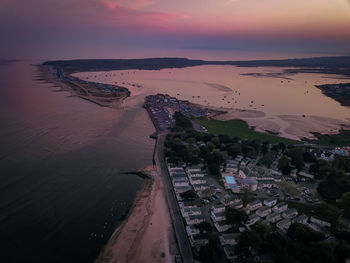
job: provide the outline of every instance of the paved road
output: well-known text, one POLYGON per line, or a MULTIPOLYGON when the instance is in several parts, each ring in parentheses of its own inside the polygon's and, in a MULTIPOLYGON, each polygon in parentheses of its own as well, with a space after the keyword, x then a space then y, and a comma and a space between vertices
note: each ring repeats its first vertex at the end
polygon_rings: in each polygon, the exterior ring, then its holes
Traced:
POLYGON ((166 133, 164 133, 159 135, 156 144, 156 149, 155 153, 154 158, 156 164, 156 168, 159 174, 163 175, 163 180, 170 213, 174 230, 177 240, 180 253, 182 257, 184 263, 193 263, 193 257, 191 247, 187 235, 181 214, 180 209, 178 205, 168 171, 164 158, 163 154, 164 150, 164 144, 166 133))

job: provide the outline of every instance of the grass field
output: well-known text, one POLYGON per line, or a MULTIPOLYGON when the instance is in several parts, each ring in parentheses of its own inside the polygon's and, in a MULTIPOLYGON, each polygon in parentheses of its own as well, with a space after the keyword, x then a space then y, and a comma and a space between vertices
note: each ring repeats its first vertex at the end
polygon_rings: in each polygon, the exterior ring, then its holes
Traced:
POLYGON ((208 132, 219 135, 220 134, 226 135, 234 137, 238 137, 242 139, 247 139, 249 140, 258 139, 262 141, 268 141, 273 144, 282 142, 288 144, 298 143, 298 141, 294 141, 289 139, 273 135, 254 131, 254 130, 250 129, 248 125, 245 121, 236 119, 238 120, 221 121, 213 119, 208 120, 204 119, 198 119, 197 122, 208 130, 208 132))

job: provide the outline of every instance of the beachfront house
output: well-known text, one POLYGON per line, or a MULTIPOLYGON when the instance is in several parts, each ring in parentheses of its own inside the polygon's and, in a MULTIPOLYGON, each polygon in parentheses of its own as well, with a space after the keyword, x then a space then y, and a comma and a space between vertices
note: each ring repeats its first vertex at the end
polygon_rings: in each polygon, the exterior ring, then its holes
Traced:
POLYGON ((258 209, 257 208, 256 214, 261 217, 264 217, 270 214, 271 212, 271 208, 267 206, 263 206, 265 207, 262 207, 258 209))
POLYGON ((277 204, 272 208, 273 212, 280 213, 281 213, 287 210, 288 208, 288 204, 283 202, 277 204))

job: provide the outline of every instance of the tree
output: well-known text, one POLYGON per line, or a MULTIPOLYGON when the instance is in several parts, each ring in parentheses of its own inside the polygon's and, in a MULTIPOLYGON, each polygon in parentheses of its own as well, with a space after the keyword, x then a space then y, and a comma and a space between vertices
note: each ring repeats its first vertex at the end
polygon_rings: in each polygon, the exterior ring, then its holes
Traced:
POLYGON ((239 225, 243 222, 247 221, 248 217, 246 213, 242 210, 240 210, 230 207, 226 207, 225 212, 226 216, 226 220, 229 224, 234 225, 239 225))
POLYGON ((175 112, 174 117, 174 118, 176 122, 176 126, 177 126, 181 128, 188 129, 193 129, 193 127, 192 123, 186 116, 179 112, 175 112))
POLYGON ((350 192, 347 192, 343 194, 339 201, 340 204, 343 209, 344 207, 344 211, 343 215, 347 218, 350 218, 350 192))
POLYGON ((241 144, 237 143, 233 143, 232 146, 231 144, 227 150, 228 153, 232 158, 236 158, 237 156, 242 154, 242 151, 241 144))
POLYGON ((213 234, 209 236, 209 243, 206 245, 201 247, 200 249, 199 256, 201 261, 207 262, 211 262, 215 261, 219 259, 221 254, 219 238, 217 237, 218 236, 213 234))
POLYGON ((289 150, 288 154, 291 158, 291 162, 300 172, 304 166, 303 149, 301 148, 295 148, 290 150, 289 150))
POLYGON ((292 169, 289 164, 289 160, 287 156, 282 156, 279 161, 278 164, 278 168, 282 173, 286 175, 289 174, 292 169))
POLYGON ((192 200, 196 198, 197 198, 197 194, 192 190, 189 190, 185 192, 180 194, 180 197, 186 200, 192 200))
POLYGON ((204 232, 211 232, 212 230, 212 226, 209 224, 211 223, 209 223, 205 221, 206 222, 202 222, 194 226, 198 229, 203 233, 204 232))
POLYGON ((253 251, 254 252, 258 251, 261 247, 263 243, 263 241, 258 233, 254 231, 243 231, 238 238, 237 244, 235 248, 236 253, 240 255, 242 253, 251 255, 253 251))
POLYGON ((287 232, 288 236, 294 240, 302 242, 316 242, 321 241, 325 239, 325 237, 322 233, 315 231, 309 227, 305 225, 298 223, 292 223, 287 232))
POLYGON ((315 206, 315 214, 324 220, 333 223, 337 221, 340 215, 340 212, 338 208, 337 207, 327 203, 323 203, 315 206))
POLYGON ((208 168, 210 173, 215 176, 219 176, 220 174, 220 165, 216 163, 210 163, 209 165, 208 163, 208 168))

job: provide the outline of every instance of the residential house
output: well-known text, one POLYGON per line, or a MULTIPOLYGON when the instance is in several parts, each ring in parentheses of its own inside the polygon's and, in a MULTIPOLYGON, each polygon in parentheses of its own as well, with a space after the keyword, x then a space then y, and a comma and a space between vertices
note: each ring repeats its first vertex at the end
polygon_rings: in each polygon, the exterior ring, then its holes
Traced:
POLYGON ((230 261, 234 260, 235 256, 235 247, 233 245, 229 245, 224 247, 224 251, 226 258, 230 261))
POLYGON ((311 222, 323 227, 331 227, 331 223, 323 220, 317 217, 313 216, 311 216, 310 219, 311 222))
POLYGON ((186 231, 188 236, 195 235, 199 234, 200 232, 201 231, 197 228, 193 226, 186 226, 186 231))
POLYGON ((190 181, 192 185, 205 184, 207 183, 207 180, 203 177, 194 177, 190 178, 190 181))
POLYGON ((281 213, 287 210, 288 208, 288 204, 283 202, 277 204, 272 208, 273 212, 280 213, 281 213))
POLYGON ((226 220, 226 213, 224 212, 220 212, 214 213, 216 212, 211 211, 211 217, 214 222, 216 222, 226 220))
POLYGON ((261 217, 264 217, 270 214, 271 212, 271 208, 267 206, 263 206, 265 207, 262 207, 258 209, 257 208, 256 214, 261 217))
POLYGON ((264 201, 264 205, 271 207, 276 205, 278 200, 277 199, 277 198, 272 197, 270 198, 269 198, 265 200, 264 201))
POLYGON ((266 217, 266 220, 271 223, 274 223, 280 220, 281 218, 280 214, 275 212, 274 212, 270 214, 266 217))
POLYGON ((290 219, 296 217, 298 215, 298 211, 296 209, 292 208, 293 209, 288 209, 282 213, 282 217, 284 218, 288 218, 290 219))
POLYGON ((224 232, 228 230, 232 227, 230 224, 228 224, 226 220, 221 221, 215 222, 214 221, 214 225, 218 232, 224 232))
POLYGON ((256 214, 252 214, 251 216, 250 214, 248 221, 247 220, 246 225, 250 226, 255 224, 256 223, 260 220, 260 217, 256 214))
POLYGON ((262 188, 270 188, 268 189, 276 187, 276 182, 273 180, 263 180, 258 178, 257 180, 258 182, 259 187, 262 188))
POLYGON ((219 239, 222 246, 229 245, 235 245, 237 244, 236 237, 237 239, 237 234, 228 233, 226 234, 220 234, 219 239))
POLYGON ((209 239, 207 234, 195 234, 190 236, 190 242, 192 247, 198 247, 198 248, 205 245, 209 243, 209 239))
POLYGON ((262 204, 260 200, 257 200, 253 201, 247 204, 247 206, 246 206, 249 211, 253 211, 258 209, 258 208, 262 207, 262 204))
POLYGON ((291 224, 291 220, 287 218, 285 219, 284 219, 278 222, 276 225, 279 229, 284 230, 288 230, 288 228, 289 228, 291 224))
POLYGON ((182 216, 185 217, 189 216, 190 215, 201 215, 202 213, 201 208, 197 207, 185 207, 181 209, 182 216))
POLYGON ((293 219, 293 222, 297 223, 306 224, 307 224, 308 218, 305 214, 302 214, 293 219))
POLYGON ((194 166, 190 166, 185 169, 187 173, 197 173, 202 171, 202 167, 204 166, 200 165, 196 165, 194 166))
POLYGON ((193 225, 201 223, 205 221, 205 218, 201 215, 190 215, 187 217, 185 217, 186 223, 189 225, 193 225))
POLYGON ((225 206, 221 204, 217 204, 217 205, 212 206, 211 211, 212 209, 212 212, 216 213, 225 212, 226 208, 225 206))

